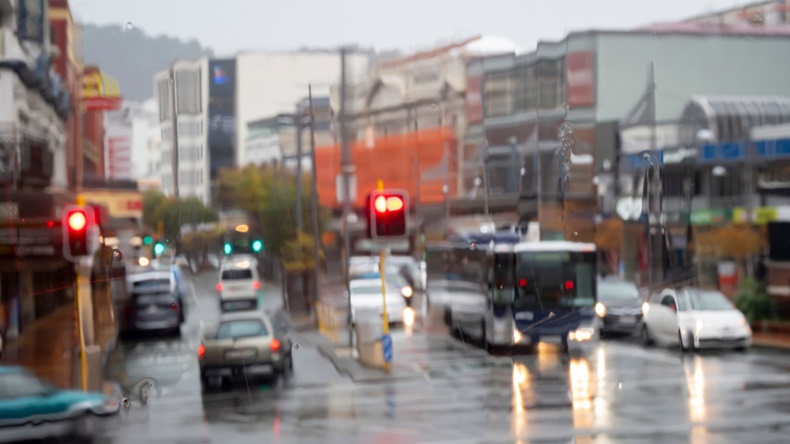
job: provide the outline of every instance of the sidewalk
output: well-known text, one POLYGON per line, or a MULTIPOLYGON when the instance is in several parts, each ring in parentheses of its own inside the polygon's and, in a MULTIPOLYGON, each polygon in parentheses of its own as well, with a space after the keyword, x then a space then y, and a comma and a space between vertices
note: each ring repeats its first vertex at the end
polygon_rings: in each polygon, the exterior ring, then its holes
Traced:
POLYGON ((764 348, 771 348, 785 350, 790 350, 790 335, 786 334, 754 332, 753 335, 753 346, 764 348))

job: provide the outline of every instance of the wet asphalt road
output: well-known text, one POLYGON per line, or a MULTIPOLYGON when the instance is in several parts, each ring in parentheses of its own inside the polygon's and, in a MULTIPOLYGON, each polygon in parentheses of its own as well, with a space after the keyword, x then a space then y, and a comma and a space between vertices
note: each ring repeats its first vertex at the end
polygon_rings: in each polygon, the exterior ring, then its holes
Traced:
MULTIPOLYGON (((181 338, 124 342, 109 359, 110 374, 126 387, 147 376, 158 380, 159 390, 144 407, 137 399, 117 417, 108 420, 98 437, 100 442, 217 442, 222 444, 256 442, 287 443, 291 442, 386 443, 549 442, 568 443, 787 442, 790 431, 790 354, 756 349, 746 353, 707 353, 683 356, 678 350, 642 347, 627 340, 608 340, 573 359, 548 346, 541 346, 534 355, 514 357, 490 357, 480 350, 451 338, 440 329, 415 327, 414 332, 398 331, 393 334, 396 362, 413 370, 405 379, 358 383, 341 373, 313 347, 302 343, 294 352, 294 377, 286 383, 241 387, 229 392, 201 395, 196 355, 200 326, 217 318, 219 310, 213 289, 215 273, 194 277, 195 296, 181 338)), ((266 306, 278 306, 280 294, 266 294, 266 306)))

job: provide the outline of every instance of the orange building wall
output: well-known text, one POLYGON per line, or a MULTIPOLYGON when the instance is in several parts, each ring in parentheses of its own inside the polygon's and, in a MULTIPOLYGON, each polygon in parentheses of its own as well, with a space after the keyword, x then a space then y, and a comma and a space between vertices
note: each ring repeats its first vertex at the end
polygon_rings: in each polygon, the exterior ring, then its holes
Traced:
MULTIPOLYGON (((449 184, 450 196, 455 196, 455 164, 457 144, 452 129, 433 128, 405 134, 392 135, 377 138, 373 148, 367 148, 365 140, 360 140, 352 142, 353 160, 356 167, 357 187, 355 208, 363 208, 368 193, 376 189, 378 179, 382 180, 385 188, 400 188, 408 191, 412 206, 417 200, 424 204, 444 203, 444 195, 441 190, 446 180, 442 177, 423 180, 417 190, 418 179, 423 172, 437 170, 445 153, 445 143, 449 154, 449 184)), ((316 147, 317 180, 320 204, 328 208, 340 208, 341 204, 337 202, 336 178, 340 173, 340 146, 336 144, 316 147)))

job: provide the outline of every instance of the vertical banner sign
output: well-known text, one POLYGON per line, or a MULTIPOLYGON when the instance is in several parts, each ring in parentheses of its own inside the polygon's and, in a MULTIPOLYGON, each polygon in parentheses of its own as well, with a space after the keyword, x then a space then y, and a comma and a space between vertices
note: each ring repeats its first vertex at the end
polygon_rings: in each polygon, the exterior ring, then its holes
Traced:
POLYGON ((566 62, 566 88, 567 104, 572 107, 590 107, 595 105, 595 62, 594 53, 589 51, 567 53, 566 62))

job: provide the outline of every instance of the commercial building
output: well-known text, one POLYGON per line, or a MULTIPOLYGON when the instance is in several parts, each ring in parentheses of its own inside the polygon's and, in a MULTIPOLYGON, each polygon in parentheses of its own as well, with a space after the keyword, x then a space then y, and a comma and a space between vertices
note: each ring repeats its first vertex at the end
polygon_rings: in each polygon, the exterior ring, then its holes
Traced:
MULTIPOLYGON (((352 157, 356 166, 354 183, 356 188, 354 205, 357 210, 363 209, 367 190, 374 190, 381 179, 387 187, 407 189, 412 203, 424 214, 438 211, 442 216, 446 205, 467 195, 472 189, 465 180, 460 147, 467 129, 467 64, 476 59, 497 54, 514 54, 517 48, 510 40, 494 37, 475 37, 455 43, 380 63, 372 73, 350 84, 347 94, 347 125, 351 138, 352 157)), ((319 196, 322 204, 339 212, 341 203, 337 189, 340 179, 340 146, 336 143, 329 146, 319 146, 317 153, 319 196)), ((332 106, 336 117, 339 110, 339 90, 336 84, 332 92, 332 106)))
POLYGON ((593 240, 596 214, 611 214, 615 205, 614 196, 630 196, 634 191, 633 177, 614 180, 620 159, 619 151, 658 149, 660 139, 650 147, 650 127, 677 120, 693 95, 786 95, 790 86, 783 76, 789 61, 775 56, 788 50, 790 34, 787 28, 741 28, 725 30, 702 24, 686 23, 653 26, 632 31, 595 31, 572 33, 562 42, 540 43, 534 52, 521 55, 486 71, 482 85, 487 149, 516 147, 522 160, 513 166, 513 172, 520 170, 521 218, 541 220, 541 236, 593 240), (620 127, 631 128, 632 133, 624 132, 620 148, 620 127))
POLYGON ((790 1, 784 0, 766 0, 737 6, 720 11, 704 14, 687 19, 685 22, 724 25, 774 26, 790 24, 788 17, 790 17, 790 1))
POLYGON ((162 154, 162 139, 157 102, 153 98, 136 105, 132 125, 132 148, 131 152, 133 175, 134 179, 145 179, 147 183, 156 183, 157 188, 161 187, 160 167, 162 154))
MULTIPOLYGON (((41 0, 21 2, 0 2, 0 98, 0 170, 0 187, 3 191, 0 201, 0 324, 8 337, 13 337, 37 318, 44 316, 68 299, 72 272, 61 256, 61 231, 55 224, 64 205, 73 201, 72 197, 64 192, 68 185, 66 172, 67 146, 66 124, 72 110, 72 100, 68 86, 52 64, 53 51, 48 2, 41 0)), ((56 43, 65 44, 56 38, 56 43)))

